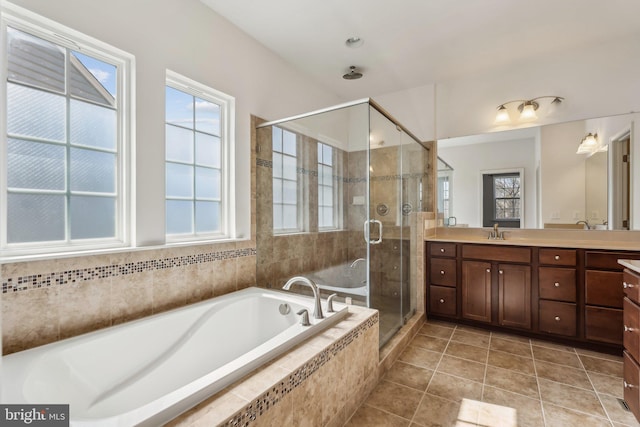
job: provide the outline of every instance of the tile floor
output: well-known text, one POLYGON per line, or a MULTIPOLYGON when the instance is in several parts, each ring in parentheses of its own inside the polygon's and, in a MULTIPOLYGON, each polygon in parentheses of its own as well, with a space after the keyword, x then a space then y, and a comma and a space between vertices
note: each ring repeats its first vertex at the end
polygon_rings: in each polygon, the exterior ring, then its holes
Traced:
POLYGON ((595 426, 640 426, 631 413, 623 409, 617 398, 622 398, 622 358, 501 333, 497 333, 444 322, 431 322, 425 324, 407 348, 346 425, 351 426, 408 426, 412 427, 451 426, 519 427, 538 426, 580 427, 595 426))

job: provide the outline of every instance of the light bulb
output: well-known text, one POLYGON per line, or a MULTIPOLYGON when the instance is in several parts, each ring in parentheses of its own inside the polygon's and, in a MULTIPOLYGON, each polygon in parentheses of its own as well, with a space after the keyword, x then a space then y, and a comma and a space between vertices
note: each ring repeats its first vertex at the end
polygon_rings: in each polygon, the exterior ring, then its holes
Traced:
POLYGON ((504 105, 500 105, 496 114, 495 123, 498 124, 502 124, 507 123, 510 121, 510 117, 508 111, 504 105))
POLYGON ((532 102, 528 101, 526 101, 522 106, 522 110, 520 115, 520 119, 523 120, 533 120, 537 119, 537 116, 535 111, 535 107, 532 102))

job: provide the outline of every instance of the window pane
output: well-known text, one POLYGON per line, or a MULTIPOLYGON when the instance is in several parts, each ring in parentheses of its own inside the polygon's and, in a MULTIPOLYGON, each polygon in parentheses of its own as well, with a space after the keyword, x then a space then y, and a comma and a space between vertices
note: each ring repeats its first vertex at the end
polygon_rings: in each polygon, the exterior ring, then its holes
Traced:
POLYGON ((332 186, 333 180, 332 174, 333 172, 332 168, 328 166, 321 166, 322 174, 322 179, 321 184, 328 186, 332 186))
POLYGON ((296 134, 287 131, 283 131, 283 153, 291 155, 296 157, 296 134))
POLYGON ((297 178, 296 170, 297 166, 297 158, 284 155, 282 158, 283 163, 282 168, 283 172, 282 173, 283 178, 292 180, 296 180, 297 178))
POLYGON ((282 160, 283 156, 280 154, 274 152, 272 161, 273 165, 273 177, 276 178, 282 178, 283 174, 282 173, 282 160))
POLYGON ((273 208, 273 217, 274 229, 277 230, 282 229, 282 205, 280 204, 274 203, 273 208))
POLYGON ((283 181, 283 203, 297 204, 297 183, 290 181, 283 181))
POLYGON ((282 205, 283 213, 283 218, 282 220, 284 229, 297 229, 297 207, 289 205, 282 205))
POLYGON ((193 167, 186 165, 167 163, 166 166, 166 197, 186 197, 193 198, 193 167))
POLYGON ((209 199, 215 199, 219 200, 221 192, 220 171, 215 169, 196 167, 196 198, 200 199, 204 198, 209 199))
POLYGON ((220 137, 220 106, 212 102, 197 98, 195 100, 196 115, 195 113, 196 121, 196 130, 209 133, 220 137))
POLYGON ((117 67, 113 65, 84 54, 78 52, 72 51, 70 58, 71 67, 70 70, 70 93, 76 96, 107 106, 115 107, 117 67))
POLYGON ((322 163, 326 164, 327 165, 331 165, 333 164, 332 159, 333 148, 330 146, 323 144, 322 143, 323 154, 322 159, 322 163))
POLYGON ((65 112, 65 97, 13 84, 7 83, 7 127, 8 133, 64 142, 66 137, 65 112))
POLYGON ((116 154, 101 152, 91 150, 75 148, 71 148, 70 152, 71 176, 71 191, 82 191, 108 193, 114 193, 116 185, 116 154))
POLYGON ((166 135, 165 134, 166 144, 166 160, 171 161, 175 161, 188 163, 192 163, 194 159, 193 144, 193 132, 185 129, 170 125, 166 125, 165 129, 166 135))
POLYGON ((65 54, 63 49, 50 42, 7 26, 8 66, 8 80, 32 85, 62 93, 65 87, 65 54))
POLYGON ((107 238, 115 236, 116 199, 111 197, 72 196, 70 202, 71 230, 71 239, 107 238))
POLYGON ((193 201, 166 200, 166 230, 167 234, 178 234, 193 233, 193 228, 192 224, 193 218, 193 201))
POLYGON ((191 95, 170 87, 166 86, 165 98, 166 106, 166 122, 188 128, 193 129, 194 112, 193 111, 194 97, 191 95))
POLYGON ((273 182, 273 202, 276 203, 282 203, 282 180, 278 179, 274 179, 273 182))
POLYGON ((77 145, 82 145, 110 150, 116 150, 116 138, 117 122, 116 110, 111 109, 76 100, 71 100, 70 107, 70 123, 71 143, 77 145))
POLYGON ((196 132, 196 163, 200 165, 213 167, 216 168, 221 168, 221 145, 220 138, 196 132))
POLYGON ((18 188, 52 190, 65 190, 65 147, 56 145, 9 139, 7 148, 8 160, 8 188, 18 188))
POLYGON ((59 241, 65 239, 65 197, 56 195, 22 194, 8 194, 7 235, 8 243, 59 241))
POLYGON ((323 207, 319 210, 321 217, 319 220, 319 226, 322 227, 332 227, 334 226, 333 221, 333 209, 330 207, 323 207))
POLYGON ((196 232, 200 233, 211 232, 216 232, 220 231, 220 212, 221 210, 219 202, 200 202, 196 202, 196 232))
POLYGON ((322 163, 323 148, 323 144, 319 143, 317 145, 317 159, 318 163, 322 163))
POLYGON ((333 206, 333 187, 322 186, 320 187, 320 191, 322 194, 322 200, 321 204, 325 206, 333 206))
POLYGON ((272 150, 275 151, 282 152, 282 129, 274 126, 273 128, 272 126, 272 150))

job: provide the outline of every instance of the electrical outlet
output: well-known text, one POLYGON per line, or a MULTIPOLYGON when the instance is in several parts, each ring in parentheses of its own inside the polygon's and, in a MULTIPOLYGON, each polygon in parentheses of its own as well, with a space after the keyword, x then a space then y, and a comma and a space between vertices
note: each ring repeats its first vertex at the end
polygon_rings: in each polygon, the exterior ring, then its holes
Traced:
POLYGON ((594 209, 591 213, 591 219, 598 219, 600 215, 599 216, 599 211, 595 210, 594 209))
POLYGON ((579 220, 581 216, 580 211, 574 211, 573 214, 573 219, 575 220, 579 220))

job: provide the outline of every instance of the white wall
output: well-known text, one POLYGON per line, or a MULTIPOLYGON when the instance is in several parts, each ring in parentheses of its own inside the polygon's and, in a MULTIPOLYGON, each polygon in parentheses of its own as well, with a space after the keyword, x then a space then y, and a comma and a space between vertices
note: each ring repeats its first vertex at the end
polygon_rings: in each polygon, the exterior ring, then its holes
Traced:
POLYGON ((531 228, 536 226, 536 179, 535 166, 536 139, 531 137, 523 139, 481 143, 448 147, 441 144, 438 148, 438 154, 443 160, 453 167, 453 209, 451 215, 457 217, 457 224, 467 224, 471 227, 482 227, 482 215, 481 172, 487 170, 524 169, 524 178, 525 228, 531 228))
POLYGON ((236 201, 239 237, 249 238, 251 217, 250 200, 250 113, 268 119, 275 119, 335 104, 342 100, 325 90, 197 0, 118 0, 102 1, 68 0, 45 1, 39 0, 15 0, 13 3, 135 55, 136 69, 137 217, 137 236, 139 245, 163 243, 164 233, 164 97, 165 70, 169 69, 235 97, 236 101, 236 201))

